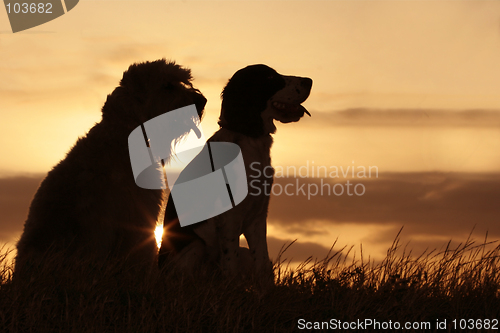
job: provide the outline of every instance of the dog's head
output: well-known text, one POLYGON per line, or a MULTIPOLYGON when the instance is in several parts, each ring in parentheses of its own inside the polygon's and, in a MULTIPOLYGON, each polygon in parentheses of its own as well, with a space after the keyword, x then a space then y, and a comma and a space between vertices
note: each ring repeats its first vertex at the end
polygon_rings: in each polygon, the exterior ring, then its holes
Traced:
MULTIPOLYGON (((132 64, 124 74, 119 86, 108 97, 103 109, 103 120, 116 126, 131 130, 151 119, 165 113, 195 103, 199 119, 202 118, 205 105, 207 101, 200 91, 194 88, 191 82, 192 78, 190 70, 165 59, 155 61, 132 64)), ((192 119, 175 127, 175 136, 179 137, 189 133, 198 119, 192 119)))
POLYGON ((266 65, 251 65, 237 71, 227 84, 222 93, 222 107, 219 126, 253 137, 257 137, 266 134, 275 132, 276 128, 273 123, 274 118, 282 123, 297 122, 305 113, 311 114, 300 104, 306 100, 310 93, 313 81, 309 78, 282 75, 266 65))

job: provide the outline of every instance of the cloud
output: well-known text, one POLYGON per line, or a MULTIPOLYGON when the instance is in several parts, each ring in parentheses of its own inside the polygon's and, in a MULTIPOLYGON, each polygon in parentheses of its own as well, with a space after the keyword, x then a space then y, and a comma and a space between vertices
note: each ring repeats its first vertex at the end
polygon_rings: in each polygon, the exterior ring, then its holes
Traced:
POLYGON ((275 195, 270 200, 269 222, 287 233, 315 236, 321 228, 335 230, 336 226, 348 224, 354 227, 371 225, 388 226, 394 231, 370 235, 370 243, 391 243, 398 229, 404 225, 404 235, 415 240, 421 248, 452 239, 463 239, 475 226, 478 233, 488 232, 491 238, 500 240, 500 226, 497 221, 500 214, 500 174, 456 174, 434 173, 410 173, 398 174, 383 174, 379 179, 351 179, 351 193, 354 184, 363 184, 365 191, 364 195, 327 195, 327 187, 337 186, 338 194, 342 184, 345 190, 347 180, 343 179, 333 182, 332 179, 293 178, 275 178, 275 192, 289 184, 289 193, 294 192, 293 196, 275 195), (324 187, 324 194, 307 198, 308 187, 313 192, 324 187), (297 191, 297 179, 304 190, 305 194, 297 191))
MULTIPOLYGON (((358 245, 358 241, 377 252, 365 253, 379 258, 392 243, 399 230, 403 226, 400 245, 404 246, 409 242, 407 250, 412 250, 414 254, 421 254, 424 250, 441 249, 452 239, 452 247, 465 240, 474 228, 474 238, 480 243, 488 230, 488 240, 500 239, 500 227, 498 223, 500 194, 500 174, 393 173, 370 179, 350 179, 351 184, 362 183, 365 187, 365 194, 361 196, 335 195, 326 195, 326 185, 346 184, 346 179, 323 179, 324 195, 316 195, 307 200, 307 190, 321 185, 321 179, 299 178, 299 186, 303 186, 306 196, 300 192, 297 196, 296 179, 276 178, 275 185, 283 187, 291 183, 288 193, 295 192, 292 196, 274 195, 271 199, 268 221, 270 232, 268 239, 269 254, 275 259, 284 244, 297 240, 285 253, 282 258, 302 262, 308 258, 324 258, 340 232, 345 236, 347 229, 359 234, 357 241, 342 245, 358 245), (357 231, 366 230, 365 234, 357 231)), ((11 242, 21 234, 31 200, 44 175, 38 175, 0 178, 0 242, 11 242)), ((334 250, 341 249, 336 245, 334 250)))
POLYGON ((500 110, 484 110, 480 109, 462 110, 409 109, 375 109, 353 108, 339 111, 325 112, 315 112, 311 110, 315 120, 308 122, 303 126, 312 127, 367 126, 372 127, 399 127, 403 126, 410 127, 496 127, 500 126, 500 110))

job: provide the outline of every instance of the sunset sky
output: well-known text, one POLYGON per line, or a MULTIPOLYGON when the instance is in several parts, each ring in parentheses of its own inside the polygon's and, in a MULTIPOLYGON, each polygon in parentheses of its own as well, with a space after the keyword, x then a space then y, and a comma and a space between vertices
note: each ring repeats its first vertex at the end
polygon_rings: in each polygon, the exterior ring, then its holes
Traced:
POLYGON ((31 199, 44 176, 65 154, 79 137, 85 134, 100 118, 100 110, 107 96, 118 84, 123 72, 134 62, 167 58, 192 69, 195 85, 209 99, 202 125, 206 138, 216 131, 220 107, 220 92, 233 73, 250 64, 265 63, 283 74, 311 77, 314 82, 311 95, 304 105, 313 115, 293 124, 278 124, 272 151, 273 165, 280 170, 303 170, 307 177, 285 173, 276 178, 277 189, 293 183, 294 195, 277 194, 271 197, 268 240, 272 258, 284 243, 297 239, 285 257, 301 260, 324 256, 337 238, 336 249, 346 245, 363 245, 363 255, 381 258, 400 228, 404 226, 401 239, 417 252, 443 246, 450 240, 463 242, 472 229, 476 238, 500 239, 500 1, 101 1, 83 0, 67 14, 43 25, 13 35, 4 6, 0 9, 0 242, 14 245, 21 232, 31 199), (364 189, 363 195, 307 194, 308 189, 345 186, 347 181, 364 189), (379 172, 363 178, 356 172, 371 167, 379 172), (328 174, 312 175, 319 167, 328 170, 328 174), (306 195, 296 189, 304 184, 306 195))

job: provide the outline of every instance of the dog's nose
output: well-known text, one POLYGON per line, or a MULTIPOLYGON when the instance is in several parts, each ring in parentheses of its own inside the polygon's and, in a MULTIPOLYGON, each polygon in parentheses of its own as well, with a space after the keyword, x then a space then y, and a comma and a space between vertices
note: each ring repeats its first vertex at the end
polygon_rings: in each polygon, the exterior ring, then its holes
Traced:
POLYGON ((313 79, 307 78, 302 78, 301 82, 301 86, 309 90, 310 89, 311 89, 313 81, 311 80, 313 79))

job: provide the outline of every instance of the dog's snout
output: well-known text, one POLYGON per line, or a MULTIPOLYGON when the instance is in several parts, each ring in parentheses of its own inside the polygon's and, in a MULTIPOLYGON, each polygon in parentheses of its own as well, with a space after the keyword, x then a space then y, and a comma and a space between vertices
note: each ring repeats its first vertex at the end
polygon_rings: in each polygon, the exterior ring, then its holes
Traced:
POLYGON ((311 89, 313 81, 311 80, 313 79, 307 78, 302 78, 301 82, 301 86, 309 90, 311 89))

